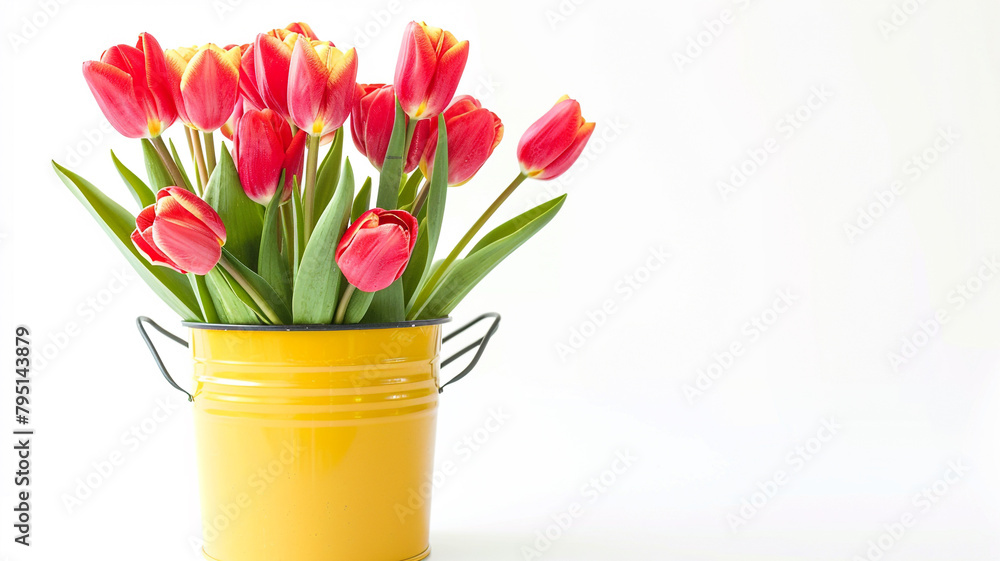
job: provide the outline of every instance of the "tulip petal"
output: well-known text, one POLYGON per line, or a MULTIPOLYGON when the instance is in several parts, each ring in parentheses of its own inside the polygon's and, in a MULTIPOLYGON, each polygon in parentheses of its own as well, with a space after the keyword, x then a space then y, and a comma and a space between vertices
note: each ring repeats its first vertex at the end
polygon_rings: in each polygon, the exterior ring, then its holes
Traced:
MULTIPOLYGON (((178 205, 211 231, 216 236, 220 245, 226 242, 226 229, 217 212, 206 202, 190 191, 179 187, 167 187, 157 192, 157 199, 156 214, 158 218, 164 212, 160 205, 169 198, 174 200, 178 205)), ((168 207, 173 210, 173 206, 168 207)))
POLYGON ((126 72, 110 64, 94 61, 88 61, 83 64, 83 74, 88 85, 102 111, 112 126, 121 134, 129 138, 141 138, 147 134, 147 119, 145 109, 135 97, 131 76, 126 72))
POLYGON ((434 77, 437 61, 434 44, 428 36, 423 26, 415 22, 410 22, 405 30, 395 71, 394 86, 404 112, 411 116, 415 116, 424 100, 428 89, 434 77))
POLYGON ((534 177, 541 180, 552 179, 562 174, 569 169, 572 165, 577 160, 584 149, 595 128, 596 124, 589 122, 581 126, 571 145, 566 150, 534 177))
POLYGON ((239 47, 235 47, 227 52, 213 45, 209 45, 200 49, 187 65, 181 78, 179 86, 188 122, 199 130, 213 131, 223 126, 233 111, 239 94, 239 47))
POLYGON ((407 263, 410 255, 408 237, 403 227, 396 224, 385 224, 361 230, 350 245, 350 251, 346 252, 338 263, 350 283, 365 292, 376 292, 389 286, 401 274, 407 263))
POLYGON ((437 64, 431 90, 426 93, 424 111, 417 114, 415 118, 429 118, 437 115, 449 105, 456 91, 467 62, 469 51, 469 41, 463 41, 443 54, 437 64))
POLYGON ((248 197, 258 203, 267 206, 277 189, 285 154, 284 148, 278 135, 266 115, 262 112, 250 111, 242 118, 238 126, 237 142, 234 146, 234 158, 242 186, 248 197))
POLYGON ((255 54, 254 45, 251 43, 241 57, 239 85, 241 94, 250 107, 256 110, 261 110, 266 107, 258 88, 258 81, 255 68, 255 54))
POLYGON ((158 250, 141 234, 138 229, 132 233, 130 237, 135 247, 150 263, 167 267, 172 269, 180 273, 187 273, 181 269, 177 265, 158 250))
POLYGON ((325 96, 328 73, 325 63, 304 37, 299 37, 292 51, 288 75, 288 112, 293 122, 301 129, 305 130, 310 134, 322 134, 322 123, 316 123, 325 96))
MULTIPOLYGON (((288 101, 290 64, 293 48, 288 43, 277 37, 265 34, 259 34, 255 43, 255 67, 258 91, 264 103, 267 107, 276 111, 284 118, 288 118, 289 114, 288 101)), ((290 34, 297 38, 303 37, 297 34, 290 34)))

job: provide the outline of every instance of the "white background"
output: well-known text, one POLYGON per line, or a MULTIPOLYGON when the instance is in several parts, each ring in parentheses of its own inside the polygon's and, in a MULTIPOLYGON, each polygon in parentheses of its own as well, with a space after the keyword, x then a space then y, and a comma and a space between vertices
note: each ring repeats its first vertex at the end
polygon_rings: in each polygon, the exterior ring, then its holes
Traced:
MULTIPOLYGON (((110 559, 197 560, 189 540, 200 533, 191 413, 157 373, 132 324, 143 313, 180 329, 172 314, 133 274, 123 286, 114 280, 128 266, 48 166, 51 158, 68 165, 124 203, 131 203, 107 156, 110 148, 141 173, 139 143, 113 135, 82 80, 80 64, 148 30, 165 46, 248 41, 259 31, 302 19, 340 46, 358 46, 361 81, 390 81, 403 27, 413 18, 446 28, 473 44, 460 92, 478 95, 506 124, 506 137, 474 182, 449 192, 448 248, 516 172, 515 147, 520 133, 564 92, 576 98, 599 128, 581 162, 562 181, 526 183, 500 213, 506 218, 564 190, 571 195, 557 220, 486 279, 454 314, 458 322, 490 309, 504 314, 502 328, 475 374, 442 396, 437 460, 456 460, 460 469, 435 491, 432 536, 435 560, 518 560, 571 504, 581 501, 584 512, 541 555, 552 560, 1000 559, 999 413, 1000 279, 980 262, 1000 253, 1000 40, 1000 4, 983 0, 786 0, 659 2, 577 0, 337 2, 218 0, 160 2, 4 1, 0 18, 0 114, 2 327, 10 364, 15 324, 32 327, 36 352, 52 355, 34 381, 33 547, 12 545, 12 442, 6 429, 0 458, 0 560, 110 559), (126 459, 74 510, 63 501, 116 450, 126 459), (586 482, 611 468, 618 452, 637 458, 593 503, 582 495, 586 482), (135 451, 120 436, 152 418, 165 400, 171 412, 135 451), (493 409, 510 417, 470 455, 455 449, 468 437, 481 436, 493 409), (735 165, 750 171, 743 185, 724 196, 718 183, 730 180, 735 165), (755 495, 780 471, 786 474, 773 496, 755 495), (773 323, 757 337, 744 326, 755 317, 773 323), (908 514, 913 522, 891 537, 883 532, 908 514), (920 347, 894 365, 908 338, 920 347), (773 305, 780 290, 790 294, 791 306, 773 305), (822 443, 824 420, 840 428, 822 443), (648 259, 660 250, 670 254, 663 264, 648 259), (928 488, 935 501, 916 499, 928 488), (741 356, 724 355, 735 342, 741 356), (943 328, 930 320, 947 313, 943 328)), ((1 426, 13 428, 11 366, 0 386, 1 426)), ((178 349, 166 356, 183 373, 187 356, 178 349)))

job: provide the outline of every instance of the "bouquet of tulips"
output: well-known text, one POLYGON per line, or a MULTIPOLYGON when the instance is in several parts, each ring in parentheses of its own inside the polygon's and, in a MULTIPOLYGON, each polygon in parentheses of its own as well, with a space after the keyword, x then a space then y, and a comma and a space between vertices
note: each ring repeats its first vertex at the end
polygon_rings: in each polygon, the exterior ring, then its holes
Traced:
POLYGON ((392 85, 356 83, 358 56, 353 48, 344 52, 300 22, 259 34, 252 44, 163 50, 151 34, 142 33, 135 46, 117 44, 83 66, 84 77, 104 114, 118 133, 141 140, 147 182, 124 165, 112 151, 112 161, 140 210, 136 216, 80 176, 54 163, 56 173, 99 223, 146 282, 186 321, 237 324, 382 323, 445 317, 502 260, 548 223, 562 207, 566 195, 554 198, 494 228, 464 252, 499 207, 526 178, 549 180, 566 171, 581 153, 595 126, 583 120, 578 102, 564 97, 524 133, 516 150, 521 170, 444 259, 436 259, 449 186, 463 185, 475 176, 504 136, 501 120, 470 95, 454 96, 468 57, 469 43, 444 30, 412 21, 406 28, 392 85), (348 117, 353 144, 379 173, 362 182, 343 152, 348 117), (182 120, 186 151, 162 136, 177 119, 182 120), (182 162, 185 151, 193 164, 189 173, 182 162), (216 143, 215 130, 232 141, 216 143))

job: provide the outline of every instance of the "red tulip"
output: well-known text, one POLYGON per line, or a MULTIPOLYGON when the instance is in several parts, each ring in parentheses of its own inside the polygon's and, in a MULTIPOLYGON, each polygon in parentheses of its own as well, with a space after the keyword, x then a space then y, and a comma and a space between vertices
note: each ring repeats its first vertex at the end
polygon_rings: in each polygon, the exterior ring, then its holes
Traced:
POLYGON ((127 45, 117 45, 103 52, 100 61, 88 61, 83 64, 83 74, 104 115, 118 132, 129 138, 157 137, 177 119, 177 113, 173 97, 164 53, 154 37, 147 33, 142 33, 135 47, 127 45))
POLYGON ((289 115, 287 104, 289 69, 293 47, 300 36, 296 33, 292 33, 275 30, 270 33, 258 35, 250 53, 253 57, 254 74, 260 99, 264 106, 275 111, 287 120, 289 115))
MULTIPOLYGON (((503 137, 504 126, 497 115, 481 107, 480 102, 471 96, 465 95, 459 97, 444 113, 447 133, 448 151, 448 185, 453 186, 461 185, 469 181, 485 163, 503 137)), ((437 126, 431 128, 420 163, 421 170, 427 178, 431 176, 437 141, 437 126)))
POLYGON ((323 136, 334 131, 342 125, 350 114, 356 94, 357 56, 353 48, 345 53, 334 47, 331 43, 311 42, 302 36, 298 36, 292 52, 288 75, 288 111, 293 123, 311 135, 323 136))
POLYGON ((453 97, 467 62, 469 46, 468 41, 459 42, 450 32, 421 23, 409 22, 405 32, 396 66, 394 82, 402 108, 410 117, 421 119, 434 117, 447 107, 453 97))
POLYGON ((517 156, 523 173, 529 177, 543 180, 555 178, 562 174, 577 160, 594 130, 595 123, 585 121, 581 114, 580 104, 564 95, 554 107, 528 128, 521 138, 517 150, 517 156))
POLYGON ((293 176, 301 176, 306 135, 304 131, 299 131, 293 136, 290 125, 275 112, 269 109, 261 111, 250 109, 239 120, 234 137, 232 153, 242 186, 249 198, 263 205, 267 205, 273 197, 280 181, 282 172, 285 172, 283 200, 288 200, 292 194, 293 176))
POLYGON ((194 194, 181 187, 167 187, 157 192, 157 202, 144 208, 136 218, 137 229, 130 236, 137 250, 155 265, 162 265, 183 273, 207 274, 221 259, 221 248, 226 240, 226 230, 219 216, 213 208, 194 194))
POLYGON ((198 130, 210 132, 222 127, 233 112, 239 97, 240 47, 234 46, 227 51, 213 44, 207 44, 197 48, 183 48, 167 50, 166 57, 171 74, 174 97, 179 116, 186 124, 198 130))
POLYGON ((389 211, 377 208, 364 212, 349 228, 336 248, 335 259, 341 270, 349 282, 360 290, 367 292, 375 292, 385 288, 401 277, 407 265, 416 242, 418 225, 416 219, 406 211, 398 210, 389 211))
MULTIPOLYGON (((375 168, 381 171, 385 158, 394 123, 395 107, 395 97, 393 85, 371 84, 358 86, 358 93, 351 114, 351 130, 353 141, 359 152, 366 156, 375 168)), ((410 174, 417 166, 427 140, 430 127, 427 120, 417 122, 404 165, 404 171, 410 174)))

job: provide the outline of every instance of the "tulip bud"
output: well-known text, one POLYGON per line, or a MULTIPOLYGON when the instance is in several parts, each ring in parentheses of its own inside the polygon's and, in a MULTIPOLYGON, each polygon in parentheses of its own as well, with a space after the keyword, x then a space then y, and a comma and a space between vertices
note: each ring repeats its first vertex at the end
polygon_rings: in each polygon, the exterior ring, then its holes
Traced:
POLYGON ((348 281, 354 286, 365 292, 374 292, 384 289, 401 277, 407 265, 416 242, 418 225, 416 219, 406 211, 398 210, 389 211, 376 208, 364 213, 349 227, 336 249, 335 260, 348 281))
POLYGON ((547 113, 529 127, 522 136, 518 145, 517 156, 523 173, 529 177, 542 180, 552 179, 562 174, 577 160, 594 130, 595 123, 585 121, 582 116, 580 104, 564 95, 547 113))
POLYGON ((421 23, 410 22, 405 30, 395 72, 394 83, 403 111, 409 116, 418 119, 427 119, 437 116, 452 100, 467 62, 469 46, 468 41, 459 42, 450 32, 421 23))
POLYGON ((311 135, 322 136, 331 133, 342 125, 350 114, 356 94, 357 56, 355 50, 351 49, 345 53, 336 48, 331 43, 311 42, 302 36, 298 36, 292 51, 288 75, 288 112, 294 124, 311 135))
POLYGON ((135 47, 127 45, 117 45, 103 52, 100 61, 88 61, 83 64, 83 74, 102 111, 113 127, 124 136, 131 138, 157 137, 176 120, 177 115, 164 52, 153 36, 142 32, 135 47))
POLYGON ((156 202, 143 209, 136 218, 136 229, 131 235, 131 239, 137 250, 153 264, 168 267, 181 273, 193 273, 204 275, 211 271, 221 258, 221 249, 226 239, 226 229, 216 211, 204 201, 186 189, 174 186, 161 189, 157 194, 156 202))
POLYGON ((287 201, 291 195, 294 176, 301 176, 306 135, 303 130, 293 135, 289 124, 273 111, 269 109, 259 111, 250 109, 239 120, 233 140, 232 156, 239 175, 241 185, 249 198, 262 205, 267 205, 273 197, 280 181, 282 172, 285 173, 284 189, 282 199, 287 201))
MULTIPOLYGON (((366 156, 375 168, 381 171, 386 155, 395 117, 395 97, 393 85, 371 84, 358 87, 358 93, 351 114, 351 132, 354 143, 359 152, 366 156)), ((417 166, 427 140, 430 127, 427 120, 417 122, 404 165, 404 172, 411 173, 417 166)), ((408 116, 405 121, 409 123, 408 116)))
POLYGON ((200 47, 172 49, 165 53, 172 80, 173 91, 178 114, 182 121, 198 130, 210 132, 222 127, 233 113, 239 94, 240 60, 240 46, 234 46, 227 51, 213 44, 207 44, 200 47))
MULTIPOLYGON (((461 96, 444 112, 448 146, 448 186, 461 185, 469 181, 485 163, 503 137, 504 126, 497 115, 481 107, 480 102, 470 95, 461 96)), ((438 135, 436 126, 431 129, 420 163, 421 170, 427 178, 431 176, 438 135)))

